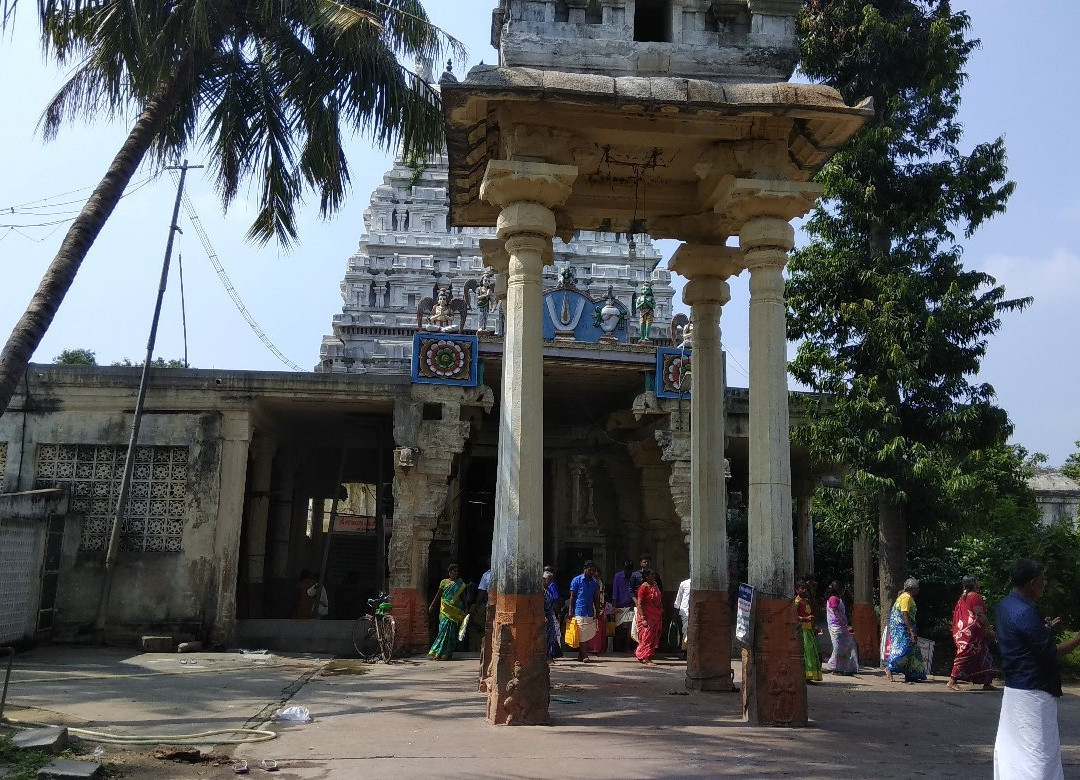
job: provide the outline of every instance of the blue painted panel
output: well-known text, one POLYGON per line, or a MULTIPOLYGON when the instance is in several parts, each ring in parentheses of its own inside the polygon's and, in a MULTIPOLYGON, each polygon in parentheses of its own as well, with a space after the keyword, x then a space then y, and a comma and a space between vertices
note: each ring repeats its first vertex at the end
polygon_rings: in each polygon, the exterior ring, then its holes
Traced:
MULTIPOLYGON (((548 341, 557 338, 568 338, 572 335, 573 339, 585 343, 598 343, 604 334, 599 324, 599 310, 606 304, 604 299, 596 300, 577 289, 550 289, 543 294, 542 306, 543 338, 548 341)), ((626 320, 628 316, 627 308, 620 302, 616 301, 616 305, 623 317, 613 334, 618 343, 626 343, 628 338, 626 320)))
POLYGON ((656 395, 661 398, 690 399, 690 376, 691 354, 692 350, 666 347, 657 347, 656 377, 656 395))
POLYGON ((476 387, 479 381, 478 360, 478 337, 473 335, 418 332, 414 335, 412 361, 412 382, 419 383, 449 385, 476 387))

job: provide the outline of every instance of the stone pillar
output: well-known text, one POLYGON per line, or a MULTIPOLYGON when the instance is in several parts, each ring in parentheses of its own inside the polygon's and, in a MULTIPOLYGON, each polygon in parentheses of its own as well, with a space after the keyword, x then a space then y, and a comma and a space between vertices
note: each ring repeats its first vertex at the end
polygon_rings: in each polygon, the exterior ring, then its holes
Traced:
POLYGON ((731 299, 729 287, 725 280, 739 264, 740 251, 724 247, 686 244, 679 248, 670 264, 671 269, 689 279, 683 292, 683 300, 690 305, 694 331, 692 359, 690 469, 690 570, 691 586, 687 640, 686 687, 695 690, 732 690, 730 613, 729 609, 726 522, 724 378, 720 340, 720 308, 731 299))
POLYGON ((813 490, 812 482, 807 479, 798 480, 795 500, 796 512, 797 546, 796 557, 797 561, 796 576, 809 576, 815 573, 814 548, 814 532, 811 511, 811 502, 813 490))
POLYGON ((868 531, 862 531, 856 538, 853 545, 854 599, 851 622, 858 649, 860 665, 873 666, 877 662, 880 651, 877 620, 874 613, 873 592, 873 570, 870 540, 868 531))
POLYGON ((262 618, 265 611, 265 597, 264 588, 266 568, 271 479, 275 448, 273 443, 262 439, 256 439, 251 449, 251 481, 247 490, 247 509, 244 520, 245 540, 245 556, 247 576, 246 588, 249 618, 262 618))
POLYGON ((747 220, 740 232, 740 241, 750 273, 750 357, 748 522, 749 526, 749 582, 756 588, 753 651, 744 668, 744 712, 750 722, 761 725, 805 725, 807 720, 806 686, 798 628, 793 606, 794 578, 786 344, 786 315, 783 269, 794 242, 794 230, 784 218, 764 216, 747 220))
POLYGON ((297 466, 294 455, 287 455, 278 458, 277 477, 274 484, 275 495, 271 504, 271 521, 269 576, 273 579, 288 581, 297 574, 291 574, 289 564, 289 555, 294 515, 293 496, 297 466))
POLYGON ((499 436, 499 520, 493 545, 495 587, 498 593, 492 641, 492 677, 489 685, 487 714, 490 723, 512 725, 535 725, 548 723, 549 685, 541 579, 543 544, 543 392, 541 280, 545 257, 549 256, 557 222, 551 208, 566 201, 578 169, 541 163, 494 160, 487 165, 480 198, 502 207, 497 223, 497 237, 504 240, 509 259, 499 436))
MULTIPOLYGON (((505 503, 503 493, 508 487, 504 480, 497 480, 496 490, 492 548, 490 555, 492 575, 486 603, 484 632, 481 647, 477 689, 481 693, 488 693, 492 685, 493 668, 492 664, 493 636, 498 597, 496 572, 500 563, 496 555, 496 542, 500 537, 500 525, 505 503)), ((510 261, 503 241, 497 238, 479 240, 485 264, 495 270, 495 307, 501 312, 505 307, 507 292, 507 279, 510 261)), ((502 388, 506 362, 504 358, 498 385, 502 388)), ((498 441, 498 451, 502 448, 501 436, 498 441)), ((496 329, 501 336, 501 328, 496 322, 496 329)))
POLYGON ((226 411, 221 414, 221 449, 219 475, 218 507, 214 535, 215 587, 211 634, 211 646, 231 646, 235 635, 237 578, 240 549, 240 540, 251 426, 249 412, 226 411))

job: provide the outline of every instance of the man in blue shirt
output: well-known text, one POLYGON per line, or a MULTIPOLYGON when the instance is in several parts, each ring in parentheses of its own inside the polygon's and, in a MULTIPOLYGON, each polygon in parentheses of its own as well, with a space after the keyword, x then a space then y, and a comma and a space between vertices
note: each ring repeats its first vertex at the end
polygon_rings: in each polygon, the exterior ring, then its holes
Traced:
POLYGON ((584 563, 583 572, 572 580, 570 585, 571 597, 572 619, 577 624, 578 638, 578 660, 584 662, 589 660, 583 645, 595 637, 598 630, 597 618, 602 608, 599 602, 599 581, 596 576, 596 571, 593 561, 589 560, 584 563))
POLYGON ((615 574, 612 582, 611 599, 614 609, 614 616, 615 630, 612 649, 616 652, 626 652, 630 650, 630 632, 633 621, 634 609, 634 599, 630 587, 630 580, 633 574, 633 569, 631 560, 624 560, 623 569, 615 574))
POLYGON ((1062 780, 1064 776, 1060 750, 1056 698, 1062 695, 1060 674, 1057 659, 1080 646, 1080 635, 1056 645, 1049 631, 1060 621, 1041 618, 1034 602, 1042 596, 1046 582, 1042 565, 1034 560, 1022 559, 1014 565, 1011 575, 1013 590, 998 605, 996 611, 996 630, 1005 681, 1005 685, 994 752, 994 780, 1062 780))

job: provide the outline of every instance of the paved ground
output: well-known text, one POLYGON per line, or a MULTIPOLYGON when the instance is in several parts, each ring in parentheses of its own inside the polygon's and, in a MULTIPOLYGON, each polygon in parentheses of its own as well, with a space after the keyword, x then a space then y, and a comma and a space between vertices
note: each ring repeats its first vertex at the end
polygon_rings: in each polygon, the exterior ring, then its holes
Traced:
MULTIPOLYGON (((797 730, 753 728, 741 722, 738 694, 683 694, 683 663, 668 660, 653 670, 640 667, 632 658, 611 658, 592 665, 561 661, 553 670, 552 727, 496 728, 483 721, 484 698, 475 693, 476 660, 470 658, 446 663, 416 660, 370 666, 335 663, 320 658, 230 654, 158 655, 109 650, 53 647, 18 656, 5 715, 133 734, 172 735, 263 723, 283 703, 307 707, 316 719, 308 724, 273 724, 277 740, 232 749, 256 768, 260 759, 277 759, 280 778, 543 778, 552 777, 629 778, 776 777, 829 778, 988 777, 1001 693, 948 692, 942 678, 920 685, 888 684, 877 671, 854 678, 830 678, 809 690, 811 728, 797 730)), ((232 777, 231 767, 190 766, 150 760, 148 747, 125 749, 105 745, 106 756, 130 778, 232 777)), ((1072 688, 1061 701, 1060 718, 1067 778, 1080 778, 1080 688, 1072 688)))

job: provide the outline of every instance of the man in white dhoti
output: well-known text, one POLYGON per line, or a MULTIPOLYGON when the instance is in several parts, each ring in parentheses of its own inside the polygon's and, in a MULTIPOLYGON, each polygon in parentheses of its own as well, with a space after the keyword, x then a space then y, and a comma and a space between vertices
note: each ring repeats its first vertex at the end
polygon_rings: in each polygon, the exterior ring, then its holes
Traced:
POLYGON ((674 602, 674 608, 678 613, 680 617, 682 629, 682 636, 681 649, 684 653, 687 648, 687 642, 689 619, 689 602, 690 596, 691 580, 688 578, 680 583, 674 602))
POLYGON ((577 640, 578 660, 583 662, 590 660, 583 646, 596 636, 598 628, 597 618, 602 610, 599 600, 600 583, 596 576, 594 563, 590 560, 585 562, 582 573, 573 579, 570 586, 571 596, 572 621, 577 624, 577 640))
POLYGON ((996 627, 1005 685, 994 752, 994 780, 1063 780, 1064 776, 1060 749, 1056 699, 1062 695, 1058 658, 1080 646, 1080 635, 1056 645, 1049 630, 1060 621, 1041 618, 1034 603, 1043 593, 1046 584, 1042 564, 1024 558, 1016 563, 1011 574, 1013 589, 998 605, 996 611, 996 627))

